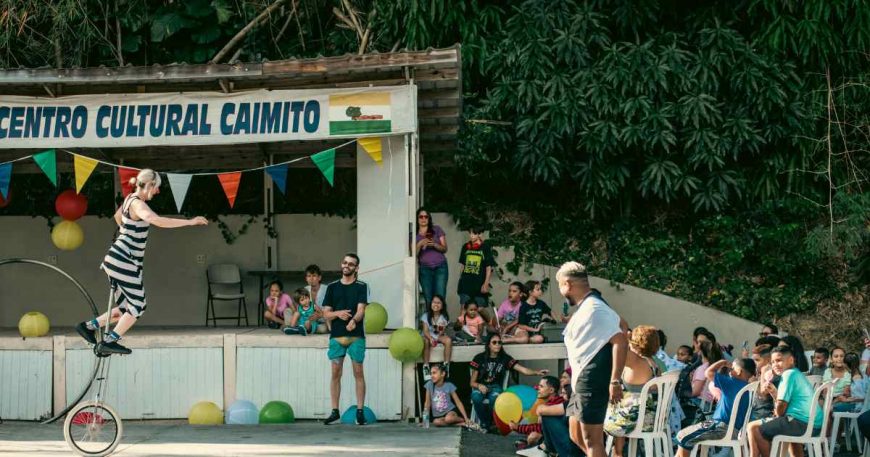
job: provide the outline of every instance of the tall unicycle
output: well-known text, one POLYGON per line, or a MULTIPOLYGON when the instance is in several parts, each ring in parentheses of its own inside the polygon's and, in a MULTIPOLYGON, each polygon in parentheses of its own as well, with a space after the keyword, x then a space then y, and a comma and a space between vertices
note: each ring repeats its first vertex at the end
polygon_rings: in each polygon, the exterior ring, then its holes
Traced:
MULTIPOLYGON (((95 395, 91 398, 80 402, 68 412, 64 424, 64 437, 71 449, 79 455, 88 456, 105 456, 111 454, 120 443, 123 431, 123 426, 121 418, 115 410, 104 401, 106 393, 110 363, 110 353, 100 351, 100 343, 93 348, 97 359, 95 395)), ((99 334, 101 342, 109 330, 108 325, 99 334)), ((109 309, 111 310, 112 302, 110 293, 109 309)))

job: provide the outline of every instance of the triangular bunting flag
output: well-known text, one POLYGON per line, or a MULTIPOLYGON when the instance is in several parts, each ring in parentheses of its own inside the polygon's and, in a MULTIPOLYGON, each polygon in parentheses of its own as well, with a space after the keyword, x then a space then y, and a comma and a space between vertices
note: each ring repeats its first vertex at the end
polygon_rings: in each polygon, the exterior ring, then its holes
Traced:
POLYGON ((168 181, 176 204, 177 210, 180 213, 193 175, 183 174, 167 174, 168 181))
POLYGON ((281 164, 267 167, 265 170, 269 175, 274 183, 278 188, 282 194, 286 194, 286 181, 288 168, 288 164, 284 163, 286 164, 281 164))
POLYGON ((374 137, 372 138, 361 138, 357 140, 358 143, 377 164, 382 165, 382 143, 380 137, 374 137))
POLYGON ((12 164, 11 162, 0 165, 0 194, 3 198, 3 200, 8 200, 8 193, 11 180, 12 164))
POLYGON ((323 174, 332 187, 334 184, 335 152, 335 148, 329 149, 310 156, 311 159, 323 174))
POLYGON ((118 167, 118 173, 123 196, 125 197, 130 194, 133 190, 133 185, 129 184, 132 178, 136 178, 140 170, 138 169, 122 167, 118 167))
POLYGON ((32 155, 33 159, 44 173, 45 173, 55 187, 57 186, 56 157, 56 153, 54 149, 50 149, 37 154, 32 155))
POLYGON ((87 157, 74 154, 74 165, 76 188, 77 193, 79 193, 87 180, 97 165, 99 161, 87 157))
POLYGON ((231 208, 233 208, 237 194, 241 176, 241 172, 232 172, 228 173, 218 174, 218 178, 223 188, 231 208))

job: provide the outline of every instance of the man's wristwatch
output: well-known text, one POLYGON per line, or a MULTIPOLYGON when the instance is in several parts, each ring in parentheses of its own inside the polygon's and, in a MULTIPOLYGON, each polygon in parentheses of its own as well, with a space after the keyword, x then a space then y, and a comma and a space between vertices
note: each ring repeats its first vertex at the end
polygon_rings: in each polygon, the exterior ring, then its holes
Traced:
POLYGON ((621 386, 621 381, 617 380, 611 380, 610 383, 610 385, 617 385, 621 386))

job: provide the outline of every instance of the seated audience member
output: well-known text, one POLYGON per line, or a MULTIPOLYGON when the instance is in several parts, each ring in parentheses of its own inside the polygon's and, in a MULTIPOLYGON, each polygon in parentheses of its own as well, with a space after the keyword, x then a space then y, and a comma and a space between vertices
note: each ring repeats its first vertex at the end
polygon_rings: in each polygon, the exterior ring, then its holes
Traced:
POLYGON ((803 373, 807 373, 810 369, 810 365, 805 353, 805 350, 803 345, 799 338, 793 335, 787 335, 782 337, 778 345, 781 346, 786 345, 790 347, 794 355, 796 368, 803 373))
POLYGON ((709 403, 716 402, 710 391, 705 373, 710 364, 717 362, 724 358, 721 352, 720 348, 712 334, 708 334, 708 340, 701 339, 699 345, 702 363, 694 372, 692 381, 693 391, 693 396, 709 403))
MULTIPOLYGON (((306 267, 305 272, 306 289, 318 310, 322 310, 322 306, 326 295, 326 287, 322 285, 322 272, 318 265, 312 264, 306 267)), ((328 333, 329 329, 329 323, 322 316, 318 318, 319 324, 315 333, 328 333)))
POLYGON ((431 378, 425 385, 426 394, 424 407, 424 411, 431 411, 432 424, 438 427, 447 426, 471 424, 466 412, 464 406, 456 392, 457 389, 455 385, 446 381, 447 374, 445 368, 440 364, 433 364, 430 369, 431 371, 431 378))
POLYGON ((863 412, 859 417, 857 421, 858 423, 858 427, 865 440, 870 440, 870 410, 863 412))
POLYGON ((770 364, 770 357, 772 346, 765 344, 757 346, 753 349, 752 358, 756 365, 756 376, 759 381, 758 389, 756 392, 756 397, 753 403, 750 419, 755 420, 771 417, 773 414, 775 398, 770 395, 768 385, 771 384, 776 388, 779 384, 781 378, 774 373, 770 364))
POLYGON ((860 403, 863 402, 866 391, 866 383, 859 371, 859 357, 857 353, 850 352, 844 355, 843 360, 845 371, 843 378, 849 378, 849 382, 838 382, 835 386, 833 402, 833 412, 852 412, 860 408, 860 403), (838 395, 837 388, 843 386, 842 391, 838 395))
POLYGON ((604 431, 614 437, 613 457, 622 457, 625 440, 624 436, 633 431, 638 425, 643 431, 651 428, 655 419, 656 402, 653 395, 648 396, 645 404, 641 404, 641 391, 646 383, 660 374, 657 366, 652 359, 659 347, 658 332, 654 327, 642 325, 626 332, 629 343, 625 365, 621 377, 621 381, 623 385, 623 398, 618 402, 609 404, 604 424, 604 431), (643 424, 637 424, 641 407, 646 408, 646 412, 643 424))
POLYGON ((828 368, 829 362, 830 352, 827 348, 823 347, 819 347, 815 349, 813 357, 812 366, 808 374, 811 375, 823 376, 825 372, 828 368))
POLYGON ((490 281, 496 264, 494 254, 489 242, 483 239, 483 227, 474 226, 468 230, 469 241, 462 245, 459 257, 460 269, 460 275, 457 286, 457 291, 460 303, 465 304, 471 299, 477 303, 480 313, 488 323, 494 321, 495 313, 490 307, 489 299, 490 295, 490 281))
POLYGON ((758 336, 762 338, 766 337, 771 336, 779 337, 779 331, 777 326, 769 323, 763 325, 763 327, 758 336))
MULTIPOLYGON (((540 429, 543 439, 543 443, 537 447, 533 447, 517 451, 517 455, 534 457, 547 455, 565 457, 579 457, 583 455, 577 445, 571 441, 569 431, 568 418, 565 413, 567 402, 571 395, 570 376, 570 366, 562 374, 559 380, 560 385, 558 395, 561 402, 557 404, 555 399, 537 407, 536 413, 539 418, 540 429)), ((548 388, 553 387, 548 381, 548 388)), ((539 388, 539 398, 541 398, 540 387, 539 388)))
POLYGON ((835 381, 833 395, 835 399, 844 395, 844 391, 852 384, 852 375, 851 370, 847 366, 844 359, 846 354, 844 349, 839 347, 834 347, 831 351, 830 363, 828 368, 824 371, 822 378, 822 382, 835 381))
POLYGON ((270 283, 269 288, 269 295, 266 299, 264 315, 269 327, 273 329, 277 329, 288 324, 284 321, 285 310, 289 309, 292 311, 295 307, 290 296, 283 291, 283 283, 279 280, 275 280, 270 283))
POLYGON ((471 373, 470 386, 472 390, 471 399, 479 421, 485 430, 492 427, 492 408, 497 397, 503 391, 503 383, 509 370, 514 370, 522 374, 530 376, 534 375, 543 376, 548 374, 549 370, 533 370, 521 365, 503 350, 501 335, 493 334, 487 338, 484 351, 476 355, 470 363, 471 373))
MULTIPOLYGON (((789 346, 779 346, 771 351, 771 363, 774 373, 782 377, 778 388, 771 384, 767 385, 768 392, 776 399, 774 417, 751 422, 748 426, 748 434, 751 457, 769 457, 771 444, 774 437, 782 435, 787 436, 800 436, 805 432, 811 419, 814 429, 820 429, 823 421, 823 411, 817 407, 813 418, 809 417, 814 391, 811 383, 803 373, 797 369, 794 354, 789 346)), ((792 456, 797 457, 803 457, 803 447, 799 445, 790 445, 792 456)))
POLYGON ((420 325, 424 343, 423 359, 424 363, 423 368, 423 374, 425 382, 430 379, 430 371, 429 364, 431 349, 442 343, 444 347, 444 361, 442 367, 449 378, 449 365, 451 360, 452 350, 452 341, 447 332, 450 320, 443 299, 440 295, 434 294, 431 301, 427 306, 427 311, 420 317, 420 325))
POLYGON ((544 343, 544 338, 541 333, 544 322, 556 322, 549 305, 540 298, 543 294, 542 285, 540 281, 528 281, 525 285, 527 292, 527 297, 520 307, 517 328, 513 342, 522 344, 527 343, 544 343))
POLYGON ((323 314, 321 309, 312 302, 309 292, 303 288, 299 288, 294 293, 294 300, 298 304, 293 311, 289 307, 285 312, 285 320, 289 325, 283 329, 285 334, 297 334, 306 335, 316 333, 319 324, 319 320, 323 314))
POLYGON ((496 313, 498 322, 499 330, 505 344, 518 343, 523 342, 524 338, 527 342, 528 336, 520 337, 517 333, 519 322, 519 315, 520 309, 526 297, 525 285, 521 282, 515 281, 510 284, 508 291, 508 296, 500 305, 496 313))
POLYGON ((675 360, 683 366, 680 369, 692 363, 693 355, 692 347, 685 345, 680 345, 675 355, 675 360))
MULTIPOLYGON (((755 375, 756 366, 752 359, 737 359, 731 363, 725 360, 721 360, 709 366, 705 373, 706 377, 722 392, 721 398, 713 414, 711 420, 702 422, 683 429, 677 435, 678 448, 677 457, 689 457, 692 449, 699 441, 724 439, 728 424, 738 392, 747 385, 755 375), (728 373, 721 372, 723 368, 728 368, 728 373)), ((743 423, 741 419, 747 414, 748 402, 748 396, 745 396, 741 402, 738 409, 735 431, 739 431, 743 423)))
POLYGON ((679 370, 685 365, 668 355, 666 351, 667 338, 664 332, 661 329, 657 330, 659 339, 660 346, 654 357, 654 359, 659 367, 659 369, 662 373, 673 370, 679 370))
POLYGON ((486 324, 483 317, 478 312, 479 306, 473 299, 469 299, 464 305, 455 325, 456 335, 457 341, 481 343, 485 333, 486 324))
MULTIPOLYGON (((538 383, 536 387, 537 393, 537 399, 543 402, 545 406, 556 406, 556 408, 552 408, 553 415, 557 415, 564 416, 564 399, 559 395, 560 387, 560 380, 553 376, 544 376, 538 383)), ((542 440, 542 426, 540 420, 533 424, 520 424, 512 420, 509 424, 511 430, 521 435, 525 435, 527 438, 515 442, 515 446, 518 450, 523 449, 537 445, 542 440)), ((538 414, 537 410, 533 413, 538 414)), ((544 409, 546 412, 550 409, 544 409)))

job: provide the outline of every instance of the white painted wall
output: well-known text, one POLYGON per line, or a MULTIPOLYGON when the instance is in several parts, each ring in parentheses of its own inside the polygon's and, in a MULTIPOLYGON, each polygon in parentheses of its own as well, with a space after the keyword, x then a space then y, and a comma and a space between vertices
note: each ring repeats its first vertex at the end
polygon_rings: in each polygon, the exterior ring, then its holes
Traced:
POLYGON ((382 138, 383 152, 383 163, 378 165, 358 145, 357 164, 357 238, 358 254, 361 258, 360 279, 369 284, 371 295, 370 300, 384 305, 388 313, 388 328, 401 327, 403 320, 403 291, 404 261, 409 257, 408 246, 410 215, 417 209, 412 207, 409 197, 408 154, 402 136, 382 138))
POLYGON ((52 388, 52 352, 48 350, 0 350, 0 397, 0 418, 7 420, 35 420, 51 416, 52 388))

